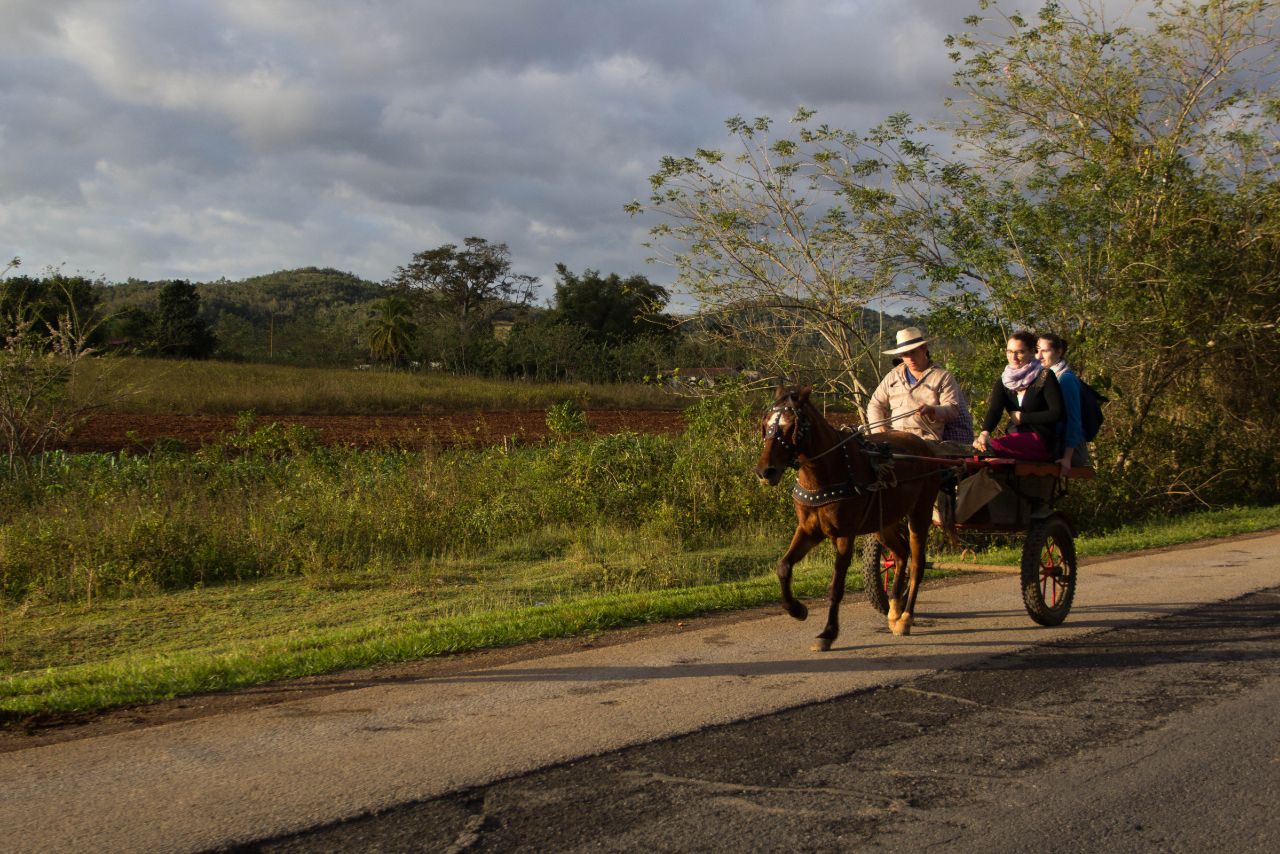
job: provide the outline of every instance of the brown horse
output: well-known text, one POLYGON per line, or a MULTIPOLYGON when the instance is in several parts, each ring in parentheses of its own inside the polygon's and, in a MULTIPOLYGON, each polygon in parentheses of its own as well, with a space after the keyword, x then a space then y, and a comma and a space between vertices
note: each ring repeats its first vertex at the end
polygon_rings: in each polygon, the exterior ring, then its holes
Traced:
POLYGON ((834 429, 809 401, 811 389, 781 388, 761 427, 764 444, 756 469, 757 476, 775 486, 788 466, 800 469, 793 495, 798 522, 791 544, 777 566, 784 608, 793 618, 804 621, 809 613, 805 605, 794 598, 791 588, 793 566, 826 537, 832 540, 837 555, 829 591, 830 604, 827 623, 812 649, 827 652, 839 633, 838 613, 853 552, 855 535, 875 533, 901 566, 906 566, 907 543, 898 523, 906 515, 910 533, 910 581, 901 571, 895 574, 887 621, 894 635, 909 635, 925 561, 926 537, 942 473, 937 466, 923 460, 896 458, 932 456, 929 446, 919 437, 901 432, 878 433, 873 444, 859 433, 843 434, 834 429))

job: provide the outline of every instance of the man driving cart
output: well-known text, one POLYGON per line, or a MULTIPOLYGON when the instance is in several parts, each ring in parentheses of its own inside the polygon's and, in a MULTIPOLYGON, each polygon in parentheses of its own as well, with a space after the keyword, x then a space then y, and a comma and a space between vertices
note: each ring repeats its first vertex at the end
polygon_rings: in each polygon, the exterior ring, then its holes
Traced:
POLYGON ((868 427, 873 432, 897 430, 914 434, 926 439, 939 456, 965 456, 973 454, 972 420, 967 402, 954 376, 944 368, 932 362, 928 345, 929 340, 918 327, 910 326, 897 332, 895 347, 882 352, 902 359, 885 377, 872 395, 867 410, 868 427))

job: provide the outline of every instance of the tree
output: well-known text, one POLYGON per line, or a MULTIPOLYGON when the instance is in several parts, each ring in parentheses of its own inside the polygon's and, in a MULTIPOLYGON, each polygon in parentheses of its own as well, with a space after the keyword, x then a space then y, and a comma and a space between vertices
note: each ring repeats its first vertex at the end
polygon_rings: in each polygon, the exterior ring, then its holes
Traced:
MULTIPOLYGON (((85 328, 91 328, 96 332, 99 325, 94 321, 99 302, 93 281, 83 276, 66 276, 56 269, 51 269, 42 277, 14 276, 6 278, 4 288, 0 292, 0 316, 11 319, 21 313, 33 322, 33 330, 38 334, 47 334, 58 325, 63 318, 72 312, 80 318, 85 328)), ((18 259, 14 259, 3 272, 15 269, 18 259)))
POLYGON ((217 341, 208 322, 200 317, 200 298, 194 285, 185 280, 172 280, 163 285, 158 295, 153 334, 149 349, 161 356, 198 359, 208 358, 216 348, 217 341))
POLYGON ((505 342, 508 373, 513 375, 543 381, 556 381, 568 379, 591 379, 591 375, 583 376, 583 368, 595 368, 601 348, 593 345, 585 328, 577 325, 557 322, 552 312, 542 312, 514 324, 505 342))
POLYGON ((1116 468, 1149 494, 1204 500, 1216 487, 1251 473, 1276 488, 1274 445, 1280 430, 1268 401, 1280 391, 1270 366, 1280 354, 1275 325, 1280 308, 1280 191, 1274 167, 1280 151, 1276 4, 1264 0, 1156 3, 1147 27, 1112 26, 1099 3, 1084 3, 1076 13, 1046 2, 1034 22, 982 2, 992 19, 969 18, 973 30, 951 39, 962 100, 956 134, 979 155, 933 228, 934 247, 903 239, 901 246, 950 272, 938 308, 952 317, 972 320, 975 310, 1004 320, 1058 330, 1074 340, 1072 351, 1115 392, 1108 423, 1116 468))
POLYGON ((714 306, 777 313, 762 338, 807 329, 822 337, 823 351, 851 367, 839 335, 857 341, 850 306, 885 294, 919 298, 932 334, 944 333, 973 348, 972 376, 995 374, 1002 339, 1015 328, 1052 329, 1072 340, 1071 356, 1113 396, 1103 437, 1112 452, 1103 460, 1130 501, 1167 504, 1280 493, 1280 424, 1268 402, 1280 394, 1280 381, 1269 368, 1280 356, 1276 327, 1280 305, 1280 191, 1274 166, 1280 153, 1280 53, 1276 52, 1277 4, 1268 0, 1211 0, 1197 4, 1156 0, 1145 26, 1117 26, 1108 21, 1102 1, 1045 2, 1034 19, 1000 12, 997 3, 982 0, 964 32, 949 39, 960 95, 949 131, 958 141, 958 154, 948 158, 921 140, 924 129, 898 114, 864 135, 821 125, 802 109, 793 138, 769 140, 767 121, 729 123, 747 152, 729 163, 716 151, 662 161, 650 207, 667 218, 651 231, 695 291, 710 294, 714 306))
POLYGON ((661 313, 669 301, 669 294, 665 288, 652 283, 643 275, 633 275, 624 279, 614 272, 604 277, 597 271, 588 269, 580 276, 573 273, 562 263, 556 267, 559 278, 555 291, 554 310, 558 320, 582 327, 593 340, 602 343, 627 341, 646 334, 657 334, 670 328, 671 320, 661 313))
POLYGON ((504 243, 491 244, 483 238, 467 237, 461 250, 452 243, 415 254, 408 265, 397 268, 393 277, 387 283, 416 305, 425 317, 443 319, 454 337, 449 346, 455 368, 468 370, 468 350, 474 341, 491 335, 491 321, 495 312, 512 305, 527 305, 532 298, 537 281, 537 277, 512 273, 508 247, 504 243))
MULTIPOLYGON (((846 391, 860 407, 867 400, 880 372, 879 339, 867 323, 867 305, 878 300, 909 299, 915 292, 873 242, 863 222, 893 196, 862 185, 865 178, 885 169, 874 147, 858 139, 837 163, 822 160, 831 154, 815 144, 810 131, 804 131, 800 140, 771 139, 771 121, 733 117, 725 124, 741 152, 731 156, 721 151, 701 149, 692 157, 666 157, 650 181, 653 192, 647 206, 635 201, 626 207, 632 214, 653 213, 663 220, 650 229, 654 259, 674 265, 681 285, 699 302, 695 322, 729 349, 747 351, 757 366, 777 375, 801 373, 817 384, 846 391)), ((801 109, 795 121, 806 122, 814 113, 801 109)))
POLYGON ((408 302, 402 297, 394 295, 375 303, 375 315, 372 320, 372 328, 369 338, 369 353, 375 359, 387 361, 394 365, 400 365, 411 356, 417 327, 412 318, 412 311, 408 302))
POLYGON ((51 296, 48 291, 39 292, 37 301, 29 302, 30 281, 9 281, 4 276, 20 262, 15 258, 0 270, 0 392, 0 439, 3 443, 6 472, 10 477, 29 473, 35 460, 56 440, 75 428, 95 406, 92 402, 72 399, 66 392, 78 362, 92 354, 89 342, 97 323, 87 319, 75 300, 79 289, 57 275, 46 280, 59 294, 66 309, 50 323, 43 314, 41 301, 51 296))

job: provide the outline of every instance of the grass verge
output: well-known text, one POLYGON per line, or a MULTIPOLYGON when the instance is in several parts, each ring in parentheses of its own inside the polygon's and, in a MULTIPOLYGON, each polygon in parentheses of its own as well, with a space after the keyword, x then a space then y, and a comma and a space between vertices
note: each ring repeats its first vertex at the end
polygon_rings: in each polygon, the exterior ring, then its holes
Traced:
MULTIPOLYGON (((581 583, 538 588, 547 601, 521 601, 513 589, 496 596, 483 584, 473 584, 473 595, 453 598, 444 606, 421 587, 391 574, 361 576, 342 583, 290 577, 100 602, 91 607, 75 603, 24 604, 0 616, 0 723, 45 713, 94 710, 237 688, 270 681, 560 637, 589 634, 620 627, 751 607, 778 601, 772 566, 786 540, 781 531, 776 538, 757 533, 728 555, 724 549, 682 554, 680 561, 733 566, 736 580, 680 587, 594 593, 581 583)), ((1078 539, 1080 555, 1091 556, 1163 546, 1280 527, 1280 506, 1213 511, 1078 539)), ((798 596, 813 598, 824 594, 832 555, 824 545, 798 568, 795 588, 798 596)), ((524 558, 508 566, 522 565, 533 576, 563 575, 565 567, 524 558)), ((1008 563, 1018 558, 1014 549, 996 549, 982 555, 982 563, 1008 563)), ((860 572, 850 573, 850 596, 861 588, 860 572)), ((496 566, 489 577, 502 577, 504 569, 496 566)))
MULTIPOLYGON (((1099 557, 1113 554, 1186 544, 1198 541, 1266 530, 1280 527, 1280 506, 1265 507, 1237 507, 1193 513, 1178 517, 1157 519, 1142 524, 1122 526, 1099 536, 1081 532, 1075 539, 1077 557, 1099 557)), ((994 547, 979 554, 976 563, 980 565, 1002 565, 1017 564, 1021 557, 1021 541, 1014 545, 994 547)))
MULTIPOLYGON (((591 634, 610 629, 760 605, 777 599, 777 585, 768 569, 777 555, 759 554, 759 575, 744 580, 682 588, 568 597, 560 601, 511 607, 485 603, 470 609, 455 603, 455 613, 439 613, 417 588, 317 589, 296 578, 106 602, 89 609, 64 605, 35 606, 7 615, 9 656, 32 666, 0 677, 0 722, 48 712, 83 711, 231 689, 281 679, 555 638, 591 634)), ((818 596, 826 588, 826 568, 813 561, 795 580, 798 596, 818 596)))

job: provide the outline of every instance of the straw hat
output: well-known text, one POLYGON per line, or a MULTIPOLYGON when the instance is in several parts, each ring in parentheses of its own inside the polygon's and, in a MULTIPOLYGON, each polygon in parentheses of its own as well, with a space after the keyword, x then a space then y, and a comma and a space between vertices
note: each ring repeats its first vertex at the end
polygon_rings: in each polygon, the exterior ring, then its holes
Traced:
POLYGON ((896 332, 896 347, 882 352, 886 355, 899 355, 910 351, 926 343, 931 339, 925 338, 922 330, 917 327, 910 326, 896 332))

